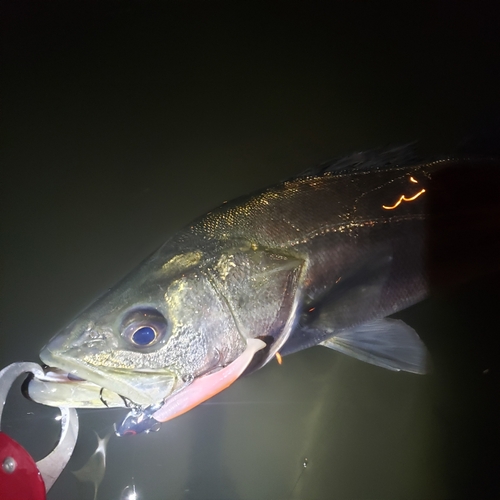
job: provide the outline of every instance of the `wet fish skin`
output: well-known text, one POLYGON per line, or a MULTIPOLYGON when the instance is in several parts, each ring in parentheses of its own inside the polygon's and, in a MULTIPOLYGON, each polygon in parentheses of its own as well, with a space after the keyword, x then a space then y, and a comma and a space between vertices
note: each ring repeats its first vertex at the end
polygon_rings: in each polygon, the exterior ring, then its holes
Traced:
MULTIPOLYGON (((173 394, 186 389, 194 379, 221 370, 244 352, 247 339, 262 338, 267 346, 256 354, 248 372, 260 368, 278 352, 286 354, 321 343, 374 364, 421 373, 426 372, 425 349, 413 330, 388 322, 394 346, 384 343, 382 319, 423 299, 429 290, 434 269, 429 249, 429 227, 447 239, 458 214, 474 208, 477 214, 483 209, 481 197, 475 200, 475 206, 457 204, 453 197, 436 211, 434 199, 453 193, 452 180, 479 170, 490 172, 496 163, 492 160, 446 159, 430 162, 409 161, 404 150, 381 153, 361 153, 223 205, 200 218, 176 234, 138 268, 55 337, 41 352, 41 360, 95 384, 96 394, 102 395, 102 388, 122 396, 123 400, 146 406, 166 400, 173 394), (152 324, 157 334, 152 345, 135 346, 128 333, 152 324)), ((34 399, 50 404, 49 389, 29 391, 34 399)), ((76 390, 74 381, 71 393, 66 396, 70 405, 76 390)), ((487 225, 492 234, 497 234, 498 225, 487 225)), ((49 388, 62 392, 64 383, 49 388)))

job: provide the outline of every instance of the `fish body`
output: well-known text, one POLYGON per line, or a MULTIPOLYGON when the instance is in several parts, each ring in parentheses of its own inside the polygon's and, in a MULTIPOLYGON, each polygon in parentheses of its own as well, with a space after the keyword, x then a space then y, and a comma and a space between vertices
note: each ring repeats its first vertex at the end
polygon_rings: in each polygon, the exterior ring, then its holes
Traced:
MULTIPOLYGON (((483 209, 494 221, 499 209, 492 214, 482 196, 466 201, 470 172, 491 172, 494 161, 443 159, 429 163, 409 159, 406 149, 392 151, 360 153, 338 160, 251 195, 223 204, 178 232, 113 289, 86 310, 48 343, 39 356, 51 368, 46 380, 34 379, 29 386, 30 397, 42 403, 82 407, 131 406, 138 415, 145 407, 160 409, 152 415, 161 422, 186 411, 233 382, 242 374, 261 368, 278 353, 283 355, 321 344, 388 369, 426 373, 426 350, 415 331, 403 322, 385 318, 423 299, 447 260, 446 246, 436 242, 467 236, 466 224, 476 227, 466 214, 483 209), (187 394, 193 393, 189 403, 184 403, 187 394)), ((489 233, 498 234, 498 223, 489 226, 489 233)))

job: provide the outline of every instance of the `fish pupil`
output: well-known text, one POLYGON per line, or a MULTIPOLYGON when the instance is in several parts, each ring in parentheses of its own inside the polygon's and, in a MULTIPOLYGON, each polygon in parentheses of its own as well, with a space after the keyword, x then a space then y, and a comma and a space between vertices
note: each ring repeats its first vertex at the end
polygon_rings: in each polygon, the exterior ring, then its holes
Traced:
POLYGON ((151 343, 155 340, 156 336, 154 329, 150 327, 144 326, 135 331, 132 337, 133 342, 138 345, 143 346, 149 345, 151 343))

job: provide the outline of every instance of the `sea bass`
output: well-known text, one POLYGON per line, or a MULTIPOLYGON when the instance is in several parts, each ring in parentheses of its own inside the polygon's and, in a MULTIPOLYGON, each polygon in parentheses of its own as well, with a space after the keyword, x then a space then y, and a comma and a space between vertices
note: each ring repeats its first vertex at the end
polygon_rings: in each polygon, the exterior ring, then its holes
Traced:
POLYGON ((486 262, 497 261, 500 212, 498 208, 498 165, 495 160, 445 159, 429 162, 416 161, 406 148, 355 154, 329 163, 259 192, 221 205, 172 236, 161 248, 54 337, 39 354, 47 366, 45 377, 32 379, 26 388, 31 399, 48 405, 79 407, 128 407, 133 409, 120 431, 134 433, 180 415, 232 384, 240 375, 257 370, 273 359, 319 344, 381 367, 421 374, 427 372, 427 350, 415 331, 402 321, 387 317, 424 299, 431 288, 488 271, 486 262), (481 248, 480 259, 475 259, 474 241, 481 248), (488 181, 494 171, 496 184, 488 181))

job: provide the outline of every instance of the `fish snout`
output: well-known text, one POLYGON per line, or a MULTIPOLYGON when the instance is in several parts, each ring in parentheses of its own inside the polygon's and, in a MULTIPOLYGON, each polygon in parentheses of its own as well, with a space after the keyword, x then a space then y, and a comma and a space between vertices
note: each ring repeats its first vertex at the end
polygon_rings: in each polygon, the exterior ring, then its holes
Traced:
POLYGON ((44 347, 43 351, 48 351, 52 353, 65 353, 70 351, 73 353, 84 353, 88 354, 106 350, 113 350, 118 348, 118 343, 115 338, 112 331, 108 329, 99 329, 94 324, 83 327, 83 329, 71 325, 52 338, 50 342, 44 347))

